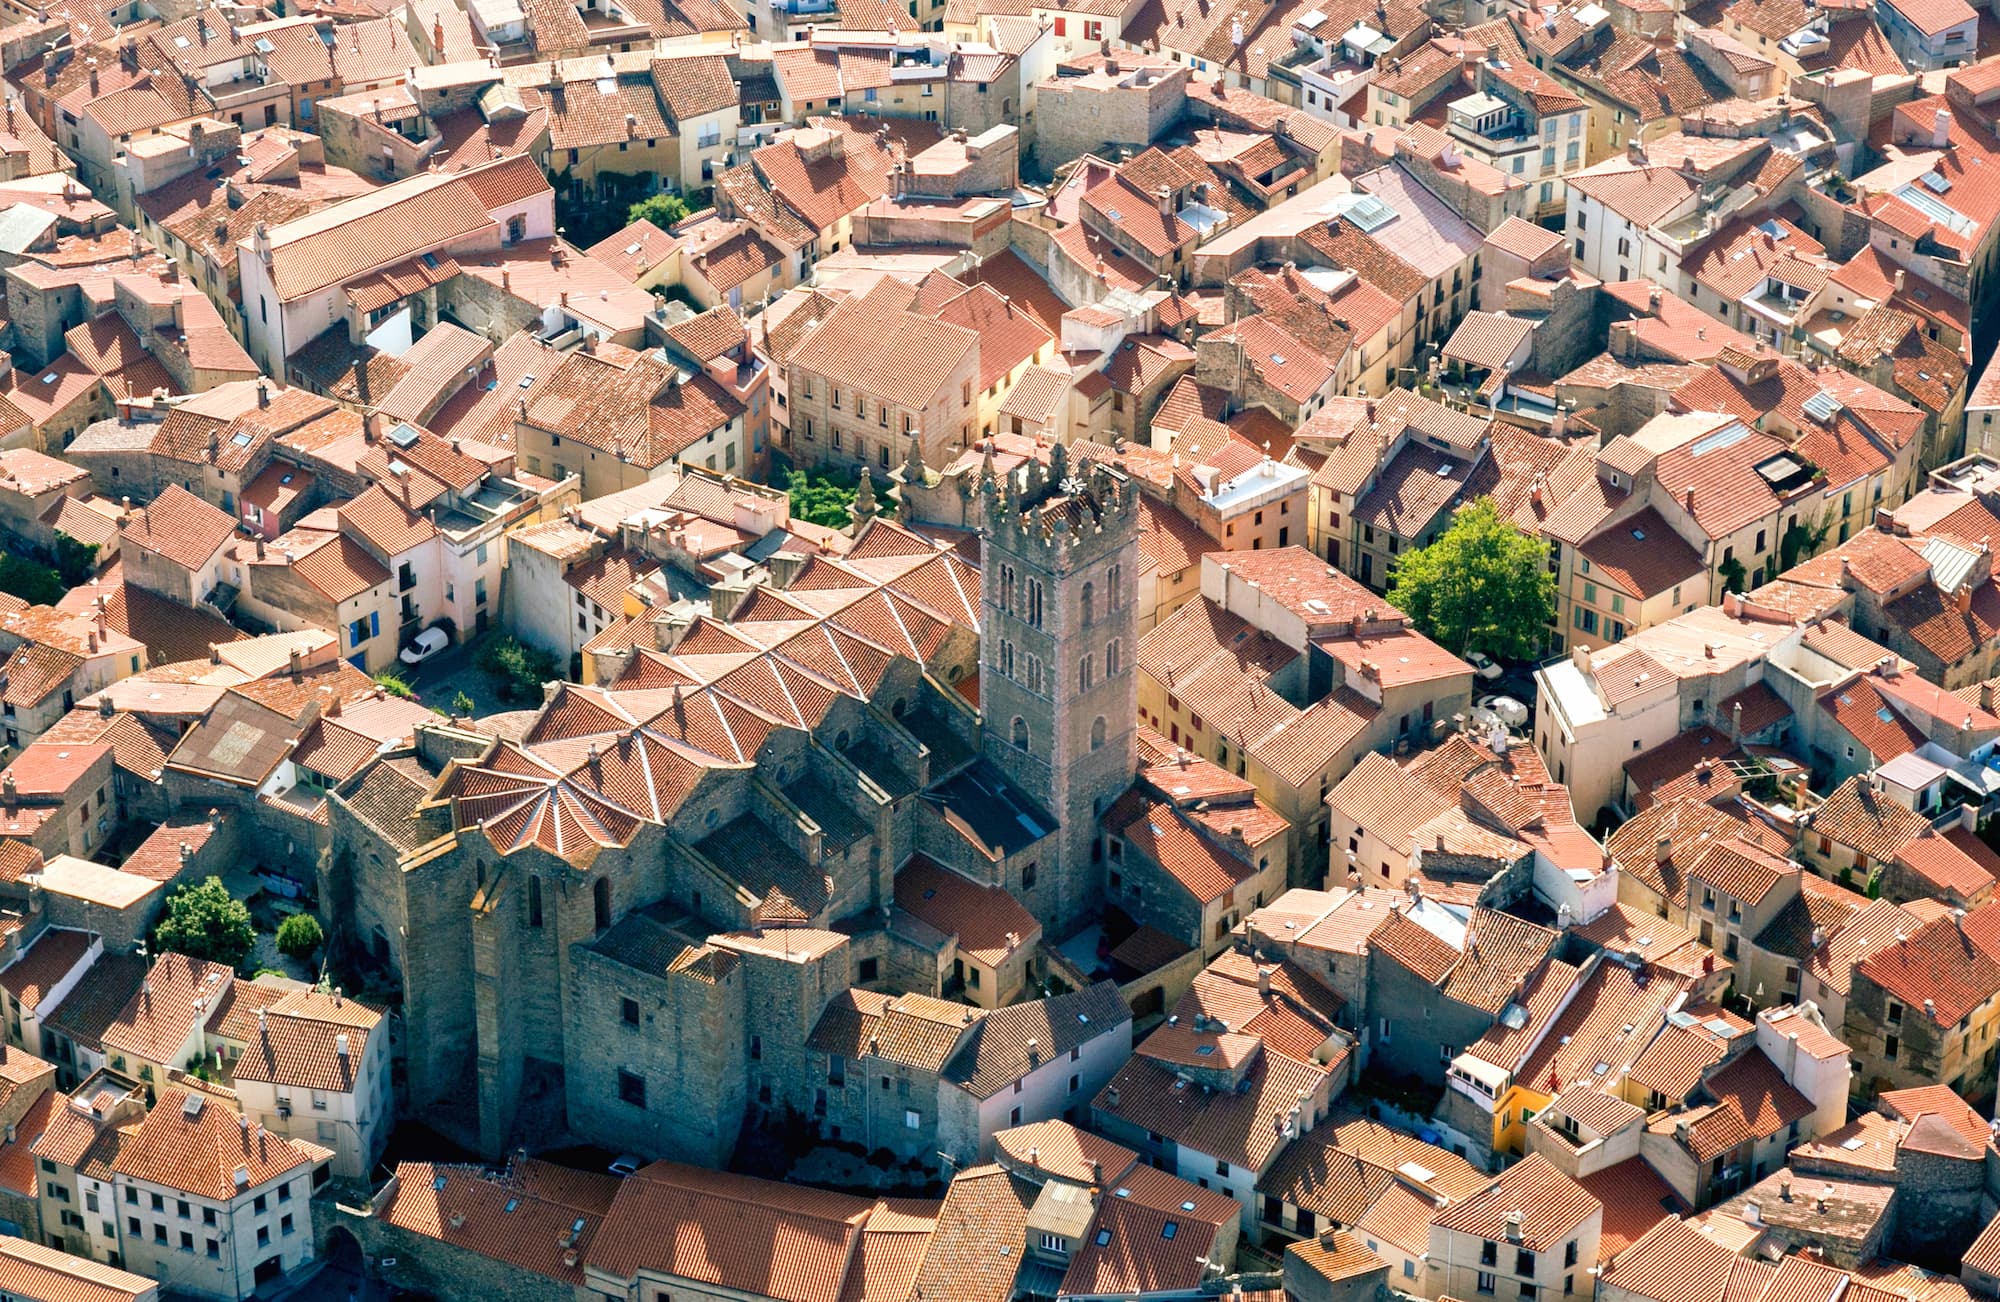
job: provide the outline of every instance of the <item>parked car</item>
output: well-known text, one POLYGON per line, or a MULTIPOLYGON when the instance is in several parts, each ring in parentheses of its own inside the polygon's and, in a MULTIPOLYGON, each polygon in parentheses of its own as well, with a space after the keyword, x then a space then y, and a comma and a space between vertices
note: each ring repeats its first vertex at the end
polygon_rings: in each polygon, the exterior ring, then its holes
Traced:
POLYGON ((642 1159, 635 1155, 625 1154, 619 1156, 610 1163, 608 1169, 610 1173, 622 1178, 633 1174, 643 1164, 642 1159))
POLYGON ((444 650, 450 645, 449 635, 441 628, 433 627, 420 632, 401 652, 399 658, 404 665, 415 666, 444 650))
POLYGON ((1529 709, 1521 702, 1506 695, 1488 695, 1477 698, 1476 707, 1495 716, 1510 729, 1525 728, 1529 719, 1529 709))
POLYGON ((1473 651, 1464 658, 1474 669, 1477 676, 1483 680, 1492 681, 1504 676, 1504 668, 1483 652, 1473 651))

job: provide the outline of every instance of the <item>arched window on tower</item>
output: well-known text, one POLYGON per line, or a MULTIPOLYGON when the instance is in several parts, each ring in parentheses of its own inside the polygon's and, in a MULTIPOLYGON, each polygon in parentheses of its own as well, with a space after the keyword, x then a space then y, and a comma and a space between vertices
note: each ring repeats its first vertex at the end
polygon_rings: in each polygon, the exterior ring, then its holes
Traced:
POLYGON ((1093 583, 1087 582, 1083 586, 1081 596, 1081 622, 1084 627, 1089 627, 1094 621, 1094 605, 1095 591, 1093 583))
POLYGON ((1020 716, 1015 716, 1012 721, 1012 744, 1019 749, 1027 750, 1029 746, 1029 737, 1028 726, 1024 718, 1020 716))
POLYGON ((1078 691, 1087 691, 1091 689, 1094 683, 1094 663, 1093 658, 1090 654, 1086 654, 1078 661, 1078 691))
POLYGON ((1105 673, 1107 678, 1115 676, 1120 672, 1122 660, 1122 645, 1120 640, 1114 639, 1107 643, 1105 658, 1105 673))
POLYGON ((1090 747, 1093 751, 1102 747, 1106 739, 1106 721, 1103 716, 1099 716, 1094 719, 1091 730, 1090 747))
POLYGON ((1122 565, 1113 564, 1109 569, 1107 575, 1107 608, 1113 610, 1119 609, 1123 604, 1121 585, 1122 565))
POLYGON ((543 925, 543 903, 541 882, 538 875, 531 875, 529 879, 528 907, 530 927, 538 928, 543 925))
POLYGON ((606 877, 598 876, 593 884, 594 925, 597 931, 602 932, 611 926, 612 901, 610 880, 606 877))
POLYGON ((1038 628, 1042 625, 1043 603, 1043 586, 1041 580, 1032 578, 1027 581, 1026 621, 1032 626, 1038 628))

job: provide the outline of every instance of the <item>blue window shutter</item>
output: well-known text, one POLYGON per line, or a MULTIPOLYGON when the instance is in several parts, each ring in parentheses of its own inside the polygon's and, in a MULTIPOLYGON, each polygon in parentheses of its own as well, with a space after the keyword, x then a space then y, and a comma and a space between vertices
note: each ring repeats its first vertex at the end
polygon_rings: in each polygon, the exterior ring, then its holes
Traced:
POLYGON ((379 612, 371 611, 369 615, 369 628, 371 637, 379 635, 379 612))

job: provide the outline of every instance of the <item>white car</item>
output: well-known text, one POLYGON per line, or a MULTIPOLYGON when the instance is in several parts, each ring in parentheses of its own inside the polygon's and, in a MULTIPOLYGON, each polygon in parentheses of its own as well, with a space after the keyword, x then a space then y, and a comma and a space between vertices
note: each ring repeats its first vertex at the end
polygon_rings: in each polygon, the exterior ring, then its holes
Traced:
POLYGON ((1490 695, 1478 698, 1476 704, 1479 709, 1490 713, 1511 729, 1526 727, 1529 717, 1528 708, 1521 702, 1511 697, 1502 695, 1490 695))
POLYGON ((1482 652, 1473 651, 1464 658, 1474 669, 1479 678, 1490 681, 1502 677, 1504 673, 1503 667, 1482 652))
POLYGON ((399 659, 403 664, 411 666, 417 665, 446 649, 450 644, 448 635, 441 628, 433 627, 420 632, 409 645, 400 652, 399 659))

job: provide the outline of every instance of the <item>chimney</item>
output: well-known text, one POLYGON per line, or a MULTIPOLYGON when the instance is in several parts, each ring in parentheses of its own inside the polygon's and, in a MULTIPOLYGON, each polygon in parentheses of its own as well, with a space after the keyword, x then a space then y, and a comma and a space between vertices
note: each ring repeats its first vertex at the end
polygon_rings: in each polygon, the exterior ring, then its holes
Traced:
POLYGON ((1945 149, 1950 147, 1950 132, 1952 124, 1952 117, 1950 111, 1940 106, 1934 113, 1931 146, 1936 149, 1945 149))
POLYGON ((268 408, 270 404, 270 383, 268 378, 260 377, 257 382, 258 404, 260 408, 268 408))
POLYGON ((1159 209, 1163 217, 1171 217, 1173 213, 1173 192, 1171 188, 1163 185, 1158 188, 1157 193, 1159 209))
POLYGON ((1684 507, 1690 514, 1695 510, 1696 490, 1695 486, 1689 484, 1684 490, 1684 507))
POLYGON ((303 667, 302 649, 294 646, 289 653, 289 674, 295 680, 302 677, 303 667))
POLYGON ((1524 1234, 1523 1225, 1523 1215, 1520 1210, 1516 1209, 1508 1212, 1505 1219, 1505 1236, 1509 1242, 1518 1243, 1522 1242, 1524 1234))
POLYGON ((1664 865, 1672 856, 1672 837, 1663 835, 1657 839, 1655 849, 1655 863, 1664 865))
POLYGON ((343 1033, 336 1036, 335 1049, 337 1056, 342 1059, 348 1058, 350 1053, 350 1042, 347 1034, 343 1033))
POLYGON ((1732 740, 1741 742, 1742 728, 1743 706, 1741 701, 1736 701, 1731 708, 1730 735, 1732 740))

